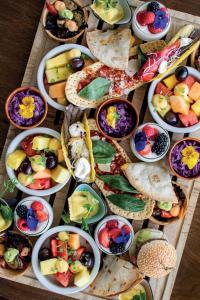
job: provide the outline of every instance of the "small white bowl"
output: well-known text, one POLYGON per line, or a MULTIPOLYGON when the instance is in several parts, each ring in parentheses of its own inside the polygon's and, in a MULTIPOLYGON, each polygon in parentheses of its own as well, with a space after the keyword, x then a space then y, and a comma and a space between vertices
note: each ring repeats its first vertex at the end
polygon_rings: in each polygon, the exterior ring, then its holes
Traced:
POLYGON ((37 74, 37 84, 39 89, 41 93, 48 103, 51 106, 58 110, 65 111, 66 106, 58 103, 50 97, 46 90, 44 83, 44 78, 45 66, 46 60, 47 60, 64 52, 73 49, 73 48, 80 49, 81 52, 85 54, 93 60, 96 61, 96 58, 95 58, 87 47, 77 44, 64 44, 54 48, 47 53, 43 58, 40 63, 37 74))
POLYGON ((45 232, 51 227, 53 220, 53 210, 50 204, 44 199, 40 197, 31 196, 23 199, 19 202, 15 208, 14 215, 14 219, 15 225, 19 231, 26 235, 31 236, 38 236, 45 232), (43 204, 44 208, 44 210, 48 215, 48 219, 45 221, 41 223, 38 223, 36 231, 32 231, 28 230, 29 231, 21 231, 17 225, 17 221, 20 219, 16 212, 17 207, 21 205, 24 205, 28 207, 26 208, 30 208, 32 203, 35 201, 38 201, 43 204))
POLYGON ((146 123, 141 125, 140 125, 135 132, 133 136, 130 140, 130 146, 132 151, 136 157, 142 161, 147 162, 153 162, 161 160, 167 153, 170 147, 170 137, 167 131, 165 130, 159 125, 155 123, 146 123), (168 144, 164 153, 159 156, 154 157, 154 154, 153 157, 145 157, 139 154, 140 153, 136 150, 135 145, 134 139, 136 134, 139 132, 137 131, 141 131, 144 126, 148 125, 158 129, 160 133, 165 133, 168 139, 168 144))
MULTIPOLYGON (((53 137, 59 139, 61 138, 59 133, 54 130, 48 128, 42 127, 37 127, 39 128, 30 129, 23 132, 22 132, 14 138, 7 149, 6 158, 7 160, 8 155, 15 151, 19 146, 22 141, 27 137, 31 135, 42 134, 48 135, 53 137)), ((51 188, 50 189, 42 190, 35 190, 27 188, 18 181, 14 171, 9 167, 6 164, 6 170, 8 175, 11 180, 13 179, 17 181, 16 188, 29 195, 32 195, 41 197, 53 194, 57 192, 64 187, 71 177, 69 173, 69 177, 64 183, 60 184, 57 184, 51 188)))
POLYGON ((77 293, 87 288, 94 280, 99 270, 100 264, 100 252, 93 239, 89 234, 82 230, 76 227, 64 225, 65 226, 61 226, 55 227, 51 229, 46 232, 41 236, 39 238, 35 244, 32 254, 32 267, 35 275, 42 285, 52 292, 57 293, 63 295, 68 295, 72 294, 77 293), (38 255, 41 248, 47 246, 49 241, 51 237, 62 231, 66 231, 74 233, 78 233, 81 237, 81 245, 88 247, 93 250, 94 258, 94 265, 90 275, 90 279, 87 284, 80 288, 75 286, 73 287, 69 287, 65 288, 61 286, 55 281, 54 276, 45 276, 41 274, 39 260, 38 255))
MULTIPOLYGON (((133 16, 133 20, 132 24, 133 30, 136 36, 142 40, 147 41, 147 42, 161 39, 166 35, 170 28, 171 24, 171 18, 169 15, 169 22, 165 29, 161 32, 156 34, 153 34, 149 31, 147 26, 141 26, 138 22, 136 16, 138 12, 142 11, 147 9, 147 5, 152 1, 148 2, 146 2, 140 6, 135 9, 133 16)), ((167 8, 161 3, 159 3, 161 8, 167 8)))
MULTIPOLYGON (((175 72, 175 69, 170 72, 166 74, 162 77, 160 79, 152 81, 152 82, 149 88, 148 95, 148 106, 151 114, 153 118, 160 126, 168 131, 176 133, 182 133, 182 134, 195 132, 196 131, 200 129, 200 122, 192 126, 188 127, 176 127, 169 124, 164 121, 164 119, 162 119, 155 109, 152 103, 152 100, 157 84, 163 80, 165 78, 169 76, 175 72)), ((188 74, 195 77, 199 82, 200 80, 200 72, 193 68, 189 67, 187 67, 188 71, 188 74)))
POLYGON ((127 252, 130 247, 131 246, 134 235, 133 227, 132 226, 128 220, 122 217, 115 215, 105 217, 100 223, 99 222, 95 230, 95 241, 100 250, 105 253, 109 255, 120 255, 126 252, 127 252), (104 228, 105 227, 107 222, 111 220, 116 220, 119 222, 119 226, 121 227, 124 225, 128 225, 131 231, 130 233, 130 237, 127 243, 126 244, 125 251, 124 249, 123 253, 114 254, 106 248, 102 246, 99 242, 99 238, 98 237, 100 230, 104 228))

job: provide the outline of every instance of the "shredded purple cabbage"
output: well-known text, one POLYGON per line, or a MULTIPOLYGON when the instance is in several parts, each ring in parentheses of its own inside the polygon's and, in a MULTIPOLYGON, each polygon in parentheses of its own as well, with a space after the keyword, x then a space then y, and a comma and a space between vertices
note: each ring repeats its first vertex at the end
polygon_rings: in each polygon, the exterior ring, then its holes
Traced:
POLYGON ((16 125, 27 127, 31 126, 39 122, 42 118, 44 114, 45 110, 45 106, 44 102, 40 96, 28 88, 27 90, 20 92, 16 93, 10 102, 9 109, 8 109, 10 117, 16 125), (26 96, 31 96, 34 98, 35 104, 34 116, 32 118, 26 119, 22 117, 19 113, 19 104, 23 103, 22 102, 22 99, 26 96))
POLYGON ((185 140, 187 141, 180 142, 173 150, 171 156, 171 162, 175 171, 180 175, 186 178, 193 178, 199 176, 200 176, 200 158, 194 168, 191 170, 180 160, 182 160, 182 156, 181 152, 185 147, 189 146, 193 146, 197 152, 199 152, 200 155, 200 143, 196 142, 198 141, 190 140, 185 140))
POLYGON ((113 128, 108 124, 106 119, 107 113, 108 108, 111 106, 110 104, 102 108, 102 109, 99 114, 99 118, 98 120, 101 128, 107 135, 118 138, 119 137, 123 137, 128 135, 133 129, 135 127, 136 117, 134 112, 127 103, 123 103, 119 102, 111 105, 116 107, 117 115, 118 113, 119 117, 116 123, 116 127, 114 128, 113 128))

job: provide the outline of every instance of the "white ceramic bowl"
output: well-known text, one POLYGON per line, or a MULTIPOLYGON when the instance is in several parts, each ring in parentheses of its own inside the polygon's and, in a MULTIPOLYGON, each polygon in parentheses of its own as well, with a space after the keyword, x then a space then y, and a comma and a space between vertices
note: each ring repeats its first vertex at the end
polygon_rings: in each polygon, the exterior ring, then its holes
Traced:
POLYGON ((155 123, 147 123, 140 125, 135 132, 133 136, 130 140, 130 146, 133 153, 137 158, 145 162, 153 162, 161 160, 167 153, 170 147, 170 138, 168 132, 162 128, 162 127, 155 123), (140 155, 138 151, 136 150, 135 145, 134 139, 136 134, 139 132, 137 131, 141 131, 144 126, 146 126, 147 125, 151 126, 159 130, 160 133, 165 133, 168 139, 168 143, 166 149, 164 153, 156 157, 155 158, 153 154, 152 158, 151 156, 147 157, 140 155))
POLYGON ((14 219, 15 225, 19 231, 26 235, 32 236, 36 236, 40 235, 45 232, 51 227, 53 220, 53 210, 50 204, 44 199, 40 197, 32 196, 22 199, 15 208, 14 215, 14 219), (44 208, 44 211, 48 214, 48 218, 46 221, 39 223, 38 223, 36 231, 32 231, 28 230, 29 231, 21 231, 17 225, 17 221, 21 218, 19 218, 16 212, 17 207, 21 205, 24 205, 28 207, 26 208, 30 208, 32 203, 35 201, 38 201, 43 204, 44 208))
MULTIPOLYGON (((48 135, 55 138, 60 139, 60 134, 54 130, 48 128, 42 127, 37 127, 39 128, 30 129, 23 132, 22 132, 13 139, 9 146, 7 150, 6 157, 18 148, 21 142, 27 137, 31 135, 42 134, 48 135)), ((70 178, 70 174, 69 173, 69 177, 64 183, 60 184, 57 184, 51 188, 50 189, 42 190, 36 190, 30 189, 26 187, 19 182, 18 183, 17 178, 14 171, 6 165, 6 167, 7 173, 10 179, 14 179, 17 181, 16 188, 29 195, 32 195, 41 197, 53 194, 57 192, 64 187, 70 178)))
POLYGON ((45 87, 44 82, 45 63, 46 61, 47 60, 62 53, 66 51, 68 51, 74 48, 80 49, 81 52, 85 54, 93 60, 95 61, 96 59, 92 54, 88 48, 81 45, 75 44, 64 44, 54 48, 47 53, 43 58, 40 63, 37 74, 37 84, 40 91, 44 98, 47 100, 48 104, 58 110, 65 111, 65 107, 67 106, 58 103, 49 96, 45 87))
POLYGON ((93 239, 89 234, 82 230, 76 227, 64 225, 65 226, 61 226, 55 227, 49 230, 39 237, 33 249, 32 256, 32 267, 35 275, 42 285, 52 292, 57 293, 63 295, 67 295, 77 293, 87 288, 94 280, 99 270, 100 264, 100 253, 93 239), (81 244, 85 242, 85 245, 89 246, 92 250, 94 255, 94 265, 90 275, 90 279, 87 284, 80 288, 75 286, 73 287, 67 287, 65 288, 61 286, 55 281, 54 276, 44 276, 40 271, 40 266, 38 256, 39 250, 43 247, 47 246, 50 238, 51 237, 62 231, 66 231, 70 232, 77 233, 81 236, 81 244))
MULTIPOLYGON (((100 230, 104 228, 105 227, 107 222, 114 219, 114 220, 118 220, 120 228, 124 225, 128 225, 131 230, 130 235, 130 237, 127 243, 126 244, 125 250, 122 252, 125 253, 130 248, 134 235, 133 227, 132 226, 128 220, 120 216, 115 215, 112 215, 105 217, 97 226, 95 230, 95 241, 101 251, 109 255, 114 255, 110 250, 104 247, 99 243, 99 239, 98 237, 100 230)), ((121 253, 120 253, 116 255, 123 254, 121 253)))
MULTIPOLYGON (((164 119, 162 119, 155 109, 152 103, 152 100, 156 87, 157 84, 162 81, 162 80, 175 72, 175 68, 174 70, 164 75, 164 76, 157 80, 152 81, 152 82, 149 88, 148 95, 148 106, 151 114, 154 120, 163 128, 171 132, 178 133, 182 133, 182 134, 195 132, 196 131, 200 129, 200 122, 192 126, 188 127, 176 127, 169 124, 164 121, 164 119)), ((187 67, 189 75, 193 76, 198 79, 199 82, 200 80, 200 72, 193 68, 189 67, 187 67)))
MULTIPOLYGON (((152 41, 161 39, 166 35, 170 28, 171 24, 171 17, 169 18, 169 22, 165 29, 161 32, 156 34, 152 34, 148 29, 147 26, 141 26, 138 22, 136 18, 137 13, 141 11, 146 10, 147 6, 150 2, 145 2, 145 3, 135 9, 133 16, 133 20, 132 24, 133 30, 136 36, 142 40, 147 41, 152 41)), ((161 3, 159 3, 161 8, 167 8, 161 3)))

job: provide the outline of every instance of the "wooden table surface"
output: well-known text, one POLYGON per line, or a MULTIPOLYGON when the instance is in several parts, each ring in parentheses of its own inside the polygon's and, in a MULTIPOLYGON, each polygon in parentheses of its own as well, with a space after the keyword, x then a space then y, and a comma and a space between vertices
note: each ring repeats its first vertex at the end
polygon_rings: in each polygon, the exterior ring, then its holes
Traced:
MULTIPOLYGON (((2 150, 5 140, 9 124, 5 116, 4 109, 4 103, 7 95, 14 89, 20 85, 27 62, 41 13, 44 4, 44 0, 20 0, 16 1, 12 0, 1 0, 0 19, 0 103, 1 107, 0 112, 1 129, 0 134, 0 155, 2 150)), ((200 221, 199 217, 200 213, 200 201, 197 205, 189 236, 187 241, 178 275, 175 284, 171 300, 195 300, 200 299, 200 255, 199 251, 200 247, 200 240, 199 235, 200 221)), ((6 299, 10 300, 14 300, 18 299, 23 300, 27 299, 32 300, 41 299, 58 300, 71 299, 39 290, 30 288, 19 284, 0 279, 0 300, 6 299)), ((163 0, 162 2, 171 8, 177 10, 200 16, 200 0, 163 0)))

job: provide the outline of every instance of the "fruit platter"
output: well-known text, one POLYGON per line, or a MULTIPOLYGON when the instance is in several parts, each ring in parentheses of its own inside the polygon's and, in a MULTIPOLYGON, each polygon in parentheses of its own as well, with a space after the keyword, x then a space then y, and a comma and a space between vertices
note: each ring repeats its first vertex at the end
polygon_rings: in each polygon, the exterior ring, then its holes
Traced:
POLYGON ((76 299, 169 300, 200 191, 200 75, 197 63, 191 64, 192 57, 198 60, 200 34, 198 17, 186 16, 190 22, 185 22, 185 14, 172 10, 157 1, 90 1, 46 0, 45 5, 22 84, 23 88, 11 92, 6 101, 6 115, 11 124, 1 160, 0 219, 0 277, 76 299))

